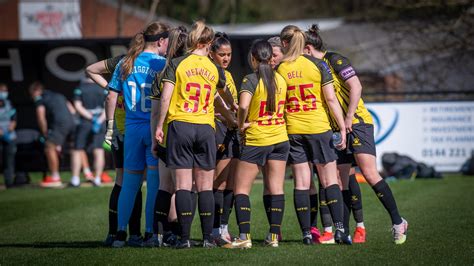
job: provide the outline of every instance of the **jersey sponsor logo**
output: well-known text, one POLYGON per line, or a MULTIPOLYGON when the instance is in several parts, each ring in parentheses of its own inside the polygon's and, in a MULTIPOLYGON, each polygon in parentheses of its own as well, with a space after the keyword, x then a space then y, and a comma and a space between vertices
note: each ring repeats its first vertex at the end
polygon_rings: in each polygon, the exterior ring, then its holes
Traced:
POLYGON ((374 120, 375 142, 376 145, 381 143, 385 140, 391 135, 398 123, 399 117, 399 113, 397 109, 394 109, 393 119, 392 119, 390 123, 382 123, 382 121, 377 113, 373 110, 369 108, 368 109, 369 113, 370 113, 374 120))
POLYGON ((352 66, 348 66, 350 67, 345 68, 339 72, 340 75, 344 80, 349 78, 355 75, 355 71, 352 66))
POLYGON ((340 59, 336 61, 337 66, 338 65, 340 65, 344 62, 340 59))
POLYGON ((322 65, 323 69, 327 71, 327 73, 331 74, 331 71, 329 67, 326 63, 327 62, 321 62, 321 67, 322 65))

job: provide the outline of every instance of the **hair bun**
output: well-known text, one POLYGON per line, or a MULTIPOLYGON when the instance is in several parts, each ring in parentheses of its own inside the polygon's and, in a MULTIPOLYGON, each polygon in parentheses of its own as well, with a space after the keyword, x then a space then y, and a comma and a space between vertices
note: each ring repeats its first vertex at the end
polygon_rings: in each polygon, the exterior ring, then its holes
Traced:
POLYGON ((319 34, 320 29, 319 28, 318 24, 312 24, 308 31, 309 32, 315 34, 319 34))
POLYGON ((181 32, 186 33, 187 32, 187 28, 183 26, 178 26, 178 30, 181 32))
POLYGON ((216 38, 214 39, 220 38, 224 38, 228 40, 229 40, 228 35, 224 32, 216 32, 214 37, 216 38))

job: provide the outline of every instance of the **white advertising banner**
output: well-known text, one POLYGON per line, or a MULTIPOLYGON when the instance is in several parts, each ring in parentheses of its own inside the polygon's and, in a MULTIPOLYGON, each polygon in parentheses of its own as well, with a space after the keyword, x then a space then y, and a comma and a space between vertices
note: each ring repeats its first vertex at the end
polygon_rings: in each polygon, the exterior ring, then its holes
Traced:
POLYGON ((474 102, 427 102, 405 103, 368 103, 367 106, 374 119, 374 130, 378 159, 378 165, 381 170, 381 156, 387 152, 394 152, 409 156, 417 161, 432 165, 439 171, 459 171, 465 160, 469 158, 474 148, 474 102))
POLYGON ((28 1, 24 0, 19 3, 20 39, 24 40, 53 39, 70 39, 81 38, 81 17, 80 4, 78 0, 58 1, 28 1))

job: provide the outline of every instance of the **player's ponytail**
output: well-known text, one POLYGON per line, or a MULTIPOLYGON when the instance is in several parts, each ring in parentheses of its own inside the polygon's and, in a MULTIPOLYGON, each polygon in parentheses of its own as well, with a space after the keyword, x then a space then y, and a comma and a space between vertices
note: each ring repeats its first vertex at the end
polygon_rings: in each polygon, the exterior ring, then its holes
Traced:
POLYGON ((259 40, 254 41, 250 49, 250 58, 254 58, 257 64, 256 70, 258 78, 258 80, 262 79, 264 87, 267 92, 267 100, 266 111, 271 112, 275 112, 277 107, 276 104, 276 94, 277 86, 275 80, 275 74, 273 69, 270 64, 270 61, 272 57, 272 46, 267 41, 259 39, 259 40))
POLYGON ((214 38, 214 32, 212 28, 208 26, 202 21, 198 20, 192 26, 192 28, 188 36, 187 41, 187 46, 188 52, 191 52, 197 49, 199 44, 206 44, 211 42, 214 38))
POLYGON ((164 75, 165 71, 172 59, 182 56, 186 53, 186 40, 188 35, 185 27, 180 26, 169 31, 169 35, 165 67, 163 69, 157 76, 157 80, 160 81, 164 75))
POLYGON ((289 45, 284 49, 285 53, 283 61, 291 62, 297 59, 301 55, 302 55, 304 51, 305 41, 305 35, 303 31, 296 26, 292 25, 288 25, 281 31, 280 38, 282 42, 285 42, 289 45))
POLYGON ((176 28, 175 28, 170 31, 168 43, 167 54, 167 62, 174 58, 179 57, 185 54, 186 50, 186 40, 188 35, 187 32, 186 28, 184 26, 180 26, 176 28))
POLYGON ((168 38, 168 27, 166 24, 158 22, 153 22, 147 26, 145 30, 136 34, 130 43, 130 47, 125 57, 121 67, 121 74, 122 80, 126 80, 127 76, 131 74, 134 63, 135 60, 138 56, 145 48, 146 44, 158 41, 162 38, 168 38))
POLYGON ((320 30, 317 24, 313 24, 305 33, 306 41, 305 40, 305 45, 309 45, 313 46, 316 50, 321 51, 325 50, 323 42, 319 32, 320 30))

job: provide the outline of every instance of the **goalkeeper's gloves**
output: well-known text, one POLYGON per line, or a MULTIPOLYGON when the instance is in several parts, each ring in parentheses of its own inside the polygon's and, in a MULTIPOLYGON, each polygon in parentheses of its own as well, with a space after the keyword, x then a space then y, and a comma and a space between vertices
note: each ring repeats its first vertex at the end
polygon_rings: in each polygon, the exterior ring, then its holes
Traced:
POLYGON ((111 145, 113 137, 114 120, 107 120, 107 125, 105 137, 105 142, 109 145, 111 145))

